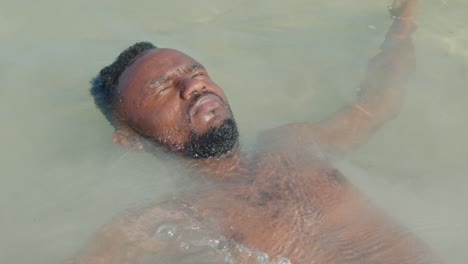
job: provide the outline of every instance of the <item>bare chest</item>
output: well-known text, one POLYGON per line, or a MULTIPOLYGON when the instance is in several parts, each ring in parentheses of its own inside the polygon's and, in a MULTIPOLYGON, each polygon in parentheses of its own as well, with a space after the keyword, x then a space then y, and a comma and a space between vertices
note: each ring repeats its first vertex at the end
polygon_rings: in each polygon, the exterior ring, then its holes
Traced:
POLYGON ((240 245, 267 253, 272 261, 285 257, 297 259, 302 255, 310 255, 312 251, 319 250, 313 240, 321 236, 324 216, 329 208, 340 202, 346 189, 346 182, 338 172, 328 167, 315 165, 307 166, 296 166, 281 160, 274 160, 269 162, 269 166, 259 166, 254 175, 238 182, 219 185, 207 193, 194 200, 194 205, 199 211, 203 218, 217 223, 217 227, 222 235, 240 245))
MULTIPOLYGON (((278 158, 260 164, 251 176, 217 186, 191 201, 202 219, 216 224, 216 228, 220 234, 237 245, 268 254, 270 260, 277 261, 284 257, 294 263, 360 263, 364 260, 370 263, 431 263, 427 249, 421 242, 371 205, 338 171, 327 165, 315 162, 307 163, 294 163, 286 159, 278 158)), ((251 263, 242 259, 248 257, 234 250, 239 263, 251 263)))

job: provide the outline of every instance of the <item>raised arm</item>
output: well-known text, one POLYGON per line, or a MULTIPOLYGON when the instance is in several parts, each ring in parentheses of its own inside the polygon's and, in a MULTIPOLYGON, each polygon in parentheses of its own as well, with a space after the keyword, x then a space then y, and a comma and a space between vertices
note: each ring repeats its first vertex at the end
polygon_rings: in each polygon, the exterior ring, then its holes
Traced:
POLYGON ((381 47, 381 52, 370 61, 367 73, 361 85, 360 91, 355 101, 351 104, 344 107, 330 117, 317 123, 303 123, 288 125, 278 130, 291 137, 304 139, 312 136, 314 141, 323 152, 342 153, 353 149, 368 139, 371 134, 378 128, 398 114, 402 104, 406 84, 415 70, 415 58, 411 35, 416 29, 414 18, 418 2, 414 0, 394 0, 390 12, 394 20, 381 47))

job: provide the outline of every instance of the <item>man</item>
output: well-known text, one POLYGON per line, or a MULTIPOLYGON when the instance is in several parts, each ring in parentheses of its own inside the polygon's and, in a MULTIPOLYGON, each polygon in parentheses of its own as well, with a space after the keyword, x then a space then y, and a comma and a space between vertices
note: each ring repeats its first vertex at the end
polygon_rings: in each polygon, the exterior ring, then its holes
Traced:
POLYGON ((92 93, 97 104, 116 129, 113 136, 114 141, 126 147, 172 155, 197 173, 197 181, 205 184, 200 191, 118 218, 99 232, 96 239, 73 263, 167 263, 167 256, 173 253, 179 257, 190 253, 209 252, 213 258, 221 263, 269 263, 268 259, 281 263, 321 263, 325 264, 374 263, 396 264, 439 263, 422 242, 374 208, 323 156, 327 153, 344 153, 364 142, 372 132, 397 114, 400 108, 404 87, 414 70, 414 57, 411 35, 415 28, 413 17, 418 0, 395 0, 390 10, 395 20, 387 35, 381 51, 371 62, 359 96, 355 102, 339 111, 330 118, 315 124, 307 123, 290 124, 272 130, 262 135, 259 149, 251 155, 242 154, 238 140, 238 131, 226 97, 221 88, 211 80, 205 68, 192 58, 176 50, 157 48, 146 42, 138 43, 124 51, 113 64, 103 69, 93 82, 92 93))

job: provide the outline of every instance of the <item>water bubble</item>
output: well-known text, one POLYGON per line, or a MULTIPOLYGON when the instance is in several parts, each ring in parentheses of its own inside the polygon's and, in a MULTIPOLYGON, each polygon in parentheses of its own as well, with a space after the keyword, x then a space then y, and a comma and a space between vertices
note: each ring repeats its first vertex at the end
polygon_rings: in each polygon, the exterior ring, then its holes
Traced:
POLYGON ((268 254, 267 254, 263 252, 258 252, 257 251, 256 256, 257 263, 261 264, 265 264, 269 263, 269 258, 268 254))
POLYGON ((291 264, 291 261, 289 259, 285 258, 280 258, 279 260, 274 263, 277 264, 291 264))
POLYGON ((236 243, 236 245, 235 246, 238 251, 242 253, 246 252, 250 252, 251 250, 243 245, 236 243))
POLYGON ((194 225, 190 227, 190 230, 195 231, 199 231, 200 230, 200 226, 194 225))
POLYGON ((160 226, 159 226, 156 232, 156 235, 159 237, 167 239, 170 238, 174 237, 176 233, 176 226, 170 225, 162 225, 160 226))
POLYGON ((222 239, 220 240, 219 240, 217 245, 217 249, 220 250, 224 252, 228 252, 229 250, 229 246, 227 241, 223 239, 222 239))
POLYGON ((188 251, 190 249, 190 245, 189 244, 185 242, 181 242, 179 246, 179 248, 183 250, 184 251, 188 251))
POLYGON ((198 236, 201 234, 192 234, 192 236, 190 238, 191 243, 195 246, 200 247, 205 247, 212 248, 216 249, 217 243, 218 245, 218 240, 210 238, 211 237, 202 237, 198 236))
POLYGON ((213 239, 209 239, 208 241, 208 245, 211 247, 216 248, 218 248, 219 242, 219 240, 213 239))
POLYGON ((224 259, 224 262, 228 264, 234 264, 235 262, 233 258, 230 254, 227 254, 224 259))

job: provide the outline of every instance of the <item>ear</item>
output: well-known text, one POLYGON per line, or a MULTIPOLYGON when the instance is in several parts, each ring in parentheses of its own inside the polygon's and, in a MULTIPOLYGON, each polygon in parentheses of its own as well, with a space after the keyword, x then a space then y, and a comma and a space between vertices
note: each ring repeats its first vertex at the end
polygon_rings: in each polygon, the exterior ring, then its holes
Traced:
POLYGON ((118 129, 114 131, 112 136, 113 142, 122 146, 125 148, 130 149, 143 150, 144 148, 143 142, 141 138, 137 133, 128 129, 118 129))

